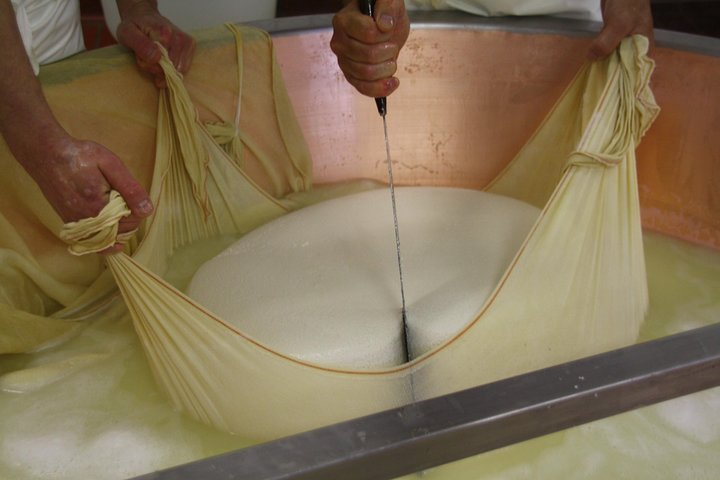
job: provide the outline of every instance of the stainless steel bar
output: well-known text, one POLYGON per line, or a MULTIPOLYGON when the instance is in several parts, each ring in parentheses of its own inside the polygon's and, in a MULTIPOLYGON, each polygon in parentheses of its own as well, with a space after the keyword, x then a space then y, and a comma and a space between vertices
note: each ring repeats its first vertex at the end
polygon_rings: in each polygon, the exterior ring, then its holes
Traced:
POLYGON ((713 325, 612 351, 470 389, 300 434, 200 461, 139 477, 143 480, 214 479, 389 479, 644 406, 720 385, 720 322, 713 325))

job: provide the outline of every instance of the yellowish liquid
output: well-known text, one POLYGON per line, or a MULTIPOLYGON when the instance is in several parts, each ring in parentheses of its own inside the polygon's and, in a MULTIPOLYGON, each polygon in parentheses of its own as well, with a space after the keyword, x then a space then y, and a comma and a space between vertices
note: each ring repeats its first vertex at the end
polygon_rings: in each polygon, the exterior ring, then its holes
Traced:
MULTIPOLYGON (((125 478, 248 446, 249 441, 206 427, 173 410, 154 383, 131 323, 118 301, 113 308, 64 345, 31 355, 0 356, 0 409, 0 479, 30 479, 125 478), (57 380, 47 384, 48 377, 57 380), (58 377, 57 371, 68 372, 58 377)), ((663 479, 715 479, 720 471, 720 389, 713 389, 515 445, 423 472, 421 478, 436 479, 663 479)), ((712 323, 720 319, 720 253, 696 247, 650 233, 645 238, 651 305, 640 339, 645 340, 712 323)), ((203 246, 189 247, 177 253, 168 278, 181 289, 199 263, 225 248, 234 239, 224 238, 203 246)))
MULTIPOLYGON (((632 480, 708 480, 720 478, 720 391, 719 387, 622 414, 462 460, 403 478, 407 480, 418 478, 425 480, 474 479, 591 480, 625 479, 632 480)), ((655 234, 646 234, 644 240, 650 298, 650 309, 640 334, 640 342, 711 324, 720 321, 720 253, 655 234)))

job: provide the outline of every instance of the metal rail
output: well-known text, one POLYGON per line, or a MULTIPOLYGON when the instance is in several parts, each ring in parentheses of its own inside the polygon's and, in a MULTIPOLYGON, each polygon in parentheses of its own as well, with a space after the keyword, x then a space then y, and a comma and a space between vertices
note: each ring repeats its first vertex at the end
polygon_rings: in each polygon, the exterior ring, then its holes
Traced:
POLYGON ((202 479, 210 480, 371 479, 390 479, 644 406, 720 385, 720 323, 593 356, 459 392, 405 406, 139 477, 144 480, 202 479))

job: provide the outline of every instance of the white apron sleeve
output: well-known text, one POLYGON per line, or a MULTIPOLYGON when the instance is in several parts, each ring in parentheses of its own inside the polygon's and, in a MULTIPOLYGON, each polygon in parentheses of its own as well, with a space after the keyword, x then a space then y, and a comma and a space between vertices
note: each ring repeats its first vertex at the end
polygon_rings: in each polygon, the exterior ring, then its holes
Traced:
POLYGON ((80 20, 79 0, 12 0, 12 4, 15 10, 16 18, 24 46, 36 75, 38 74, 40 65, 54 62, 63 59, 85 49, 80 20))
POLYGON ((597 21, 602 21, 602 17, 599 0, 406 0, 408 9, 430 10, 435 9, 455 9, 482 16, 499 16, 510 15, 519 16, 542 15, 551 15, 597 21))

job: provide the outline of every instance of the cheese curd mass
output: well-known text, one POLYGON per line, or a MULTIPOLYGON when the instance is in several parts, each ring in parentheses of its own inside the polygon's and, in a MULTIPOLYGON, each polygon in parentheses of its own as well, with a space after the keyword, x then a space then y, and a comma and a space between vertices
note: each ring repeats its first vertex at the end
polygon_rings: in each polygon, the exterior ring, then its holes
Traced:
MULTIPOLYGON (((399 278, 390 197, 388 189, 379 189, 326 201, 282 217, 246 235, 199 269, 187 290, 190 297, 244 333, 279 352, 307 361, 334 367, 359 368, 380 368, 401 364, 405 359, 399 278)), ((540 209, 510 198, 474 190, 432 187, 404 187, 396 189, 407 307, 410 358, 416 358, 455 335, 474 318, 497 285, 539 215, 540 209)))

